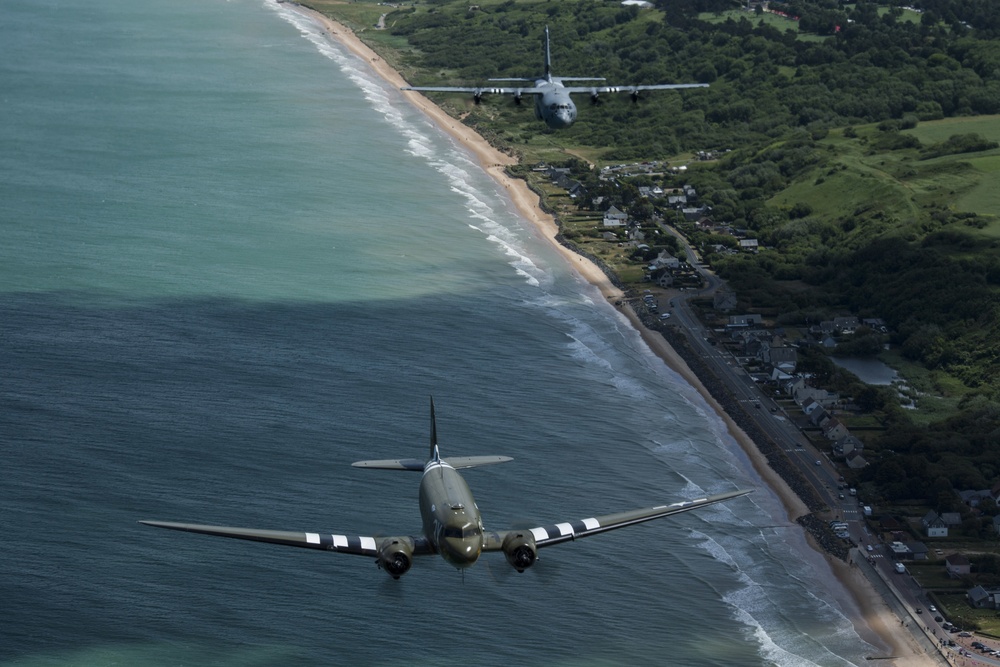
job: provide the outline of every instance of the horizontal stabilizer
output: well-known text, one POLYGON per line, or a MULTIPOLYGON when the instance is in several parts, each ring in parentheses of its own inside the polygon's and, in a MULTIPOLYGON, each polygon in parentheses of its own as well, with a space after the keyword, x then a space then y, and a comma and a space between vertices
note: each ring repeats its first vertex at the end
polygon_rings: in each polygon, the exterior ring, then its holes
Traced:
POLYGON ((452 457, 444 458, 443 461, 456 469, 462 469, 490 465, 512 461, 512 457, 504 456, 468 456, 464 457, 452 457))
POLYGON ((359 461, 352 464, 353 467, 378 469, 397 470, 423 471, 425 466, 425 461, 417 459, 401 459, 399 460, 371 460, 359 461))
MULTIPOLYGON (((397 460, 373 460, 359 461, 352 464, 353 467, 376 469, 417 471, 424 471, 426 462, 416 459, 401 459, 397 460)), ((442 458, 443 462, 456 469, 463 469, 507 462, 513 460, 510 456, 466 456, 464 457, 454 457, 442 458)))

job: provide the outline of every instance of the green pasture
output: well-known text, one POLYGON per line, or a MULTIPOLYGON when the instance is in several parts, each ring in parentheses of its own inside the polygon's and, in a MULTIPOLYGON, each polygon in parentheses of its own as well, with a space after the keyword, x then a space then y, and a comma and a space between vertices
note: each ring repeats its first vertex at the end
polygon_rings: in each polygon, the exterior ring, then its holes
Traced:
POLYGON ((723 23, 729 20, 738 22, 742 19, 750 20, 755 26, 762 22, 783 32, 788 29, 798 33, 798 23, 794 20, 768 13, 757 14, 753 11, 739 9, 720 12, 707 12, 698 14, 698 18, 709 23, 723 23))
POLYGON ((951 135, 975 133, 994 141, 1000 141, 1000 116, 992 116, 957 117, 938 120, 921 122, 914 128, 902 131, 906 134, 910 134, 916 137, 925 145, 946 141, 951 135))

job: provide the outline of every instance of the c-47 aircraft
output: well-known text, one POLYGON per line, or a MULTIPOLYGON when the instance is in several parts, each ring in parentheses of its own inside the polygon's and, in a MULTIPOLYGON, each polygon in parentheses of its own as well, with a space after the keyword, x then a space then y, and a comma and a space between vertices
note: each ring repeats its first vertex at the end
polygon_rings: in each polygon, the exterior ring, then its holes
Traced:
POLYGON ((552 75, 548 28, 546 26, 544 44, 544 74, 540 77, 488 79, 494 82, 516 82, 523 85, 511 87, 405 87, 401 90, 429 92, 455 92, 472 93, 474 102, 479 105, 484 94, 512 94, 516 104, 521 105, 523 95, 534 95, 536 118, 545 122, 550 128, 559 129, 567 127, 573 123, 577 116, 577 108, 571 99, 570 94, 589 94, 593 103, 597 103, 600 94, 626 92, 630 93, 633 101, 638 101, 639 91, 693 88, 706 88, 708 84, 695 83, 687 84, 632 85, 616 86, 601 85, 581 86, 566 86, 563 82, 572 81, 602 82, 604 78, 586 77, 560 77, 552 75))
POLYGON ((467 568, 474 565, 483 552, 502 551, 510 565, 521 573, 536 562, 537 549, 700 508, 748 494, 752 490, 741 490, 694 500, 521 530, 487 531, 470 489, 457 470, 511 461, 511 457, 499 456, 441 457, 438 451, 434 407, 432 400, 430 459, 426 462, 414 459, 361 461, 354 463, 355 467, 423 472, 418 495, 423 528, 420 535, 381 538, 305 532, 277 531, 157 521, 139 521, 146 525, 189 532, 373 557, 379 566, 396 580, 410 569, 413 557, 436 554, 457 568, 467 568))

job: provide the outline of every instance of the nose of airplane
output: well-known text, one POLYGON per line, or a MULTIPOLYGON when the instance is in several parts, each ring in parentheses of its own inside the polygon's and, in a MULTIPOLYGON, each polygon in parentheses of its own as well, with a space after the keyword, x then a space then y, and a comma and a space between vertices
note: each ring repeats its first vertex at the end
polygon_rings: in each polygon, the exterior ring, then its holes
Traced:
POLYGON ((555 116, 557 127, 566 127, 572 124, 574 120, 574 114, 568 109, 561 109, 556 112, 555 116))
POLYGON ((444 558, 457 567, 463 568, 472 566, 478 559, 481 554, 482 544, 478 539, 445 538, 441 545, 444 558))

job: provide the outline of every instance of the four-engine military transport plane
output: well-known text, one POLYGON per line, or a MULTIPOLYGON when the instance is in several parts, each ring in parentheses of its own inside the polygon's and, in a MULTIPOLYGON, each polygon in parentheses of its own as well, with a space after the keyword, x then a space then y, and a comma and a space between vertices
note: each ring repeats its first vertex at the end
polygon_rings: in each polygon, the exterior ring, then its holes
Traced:
POLYGON ((565 81, 584 81, 599 82, 605 79, 597 77, 560 77, 552 75, 548 27, 546 27, 544 42, 544 74, 540 77, 488 79, 495 82, 516 82, 523 85, 514 87, 404 87, 403 90, 430 92, 455 92, 472 93, 474 102, 479 104, 484 94, 512 94, 516 104, 520 105, 524 95, 534 95, 536 118, 545 122, 550 128, 557 129, 568 127, 577 118, 577 108, 571 99, 570 94, 590 94, 592 102, 597 103, 600 94, 626 92, 631 94, 633 101, 637 101, 639 92, 647 90, 663 90, 708 87, 708 84, 695 83, 687 84, 632 85, 616 86, 601 85, 581 86, 564 86, 565 81))
POLYGON ((304 532, 276 531, 156 521, 140 521, 145 525, 218 536, 374 557, 379 567, 396 579, 409 570, 414 556, 437 554, 457 568, 471 567, 483 552, 502 551, 510 564, 520 573, 533 565, 537 556, 537 549, 627 526, 696 509, 748 494, 751 490, 741 490, 673 504, 612 514, 523 530, 487 531, 469 487, 456 470, 505 462, 513 459, 503 456, 441 457, 438 451, 434 407, 432 399, 430 459, 425 462, 414 459, 361 461, 354 463, 355 467, 418 471, 423 473, 419 489, 419 505, 423 523, 421 535, 378 538, 304 532))

